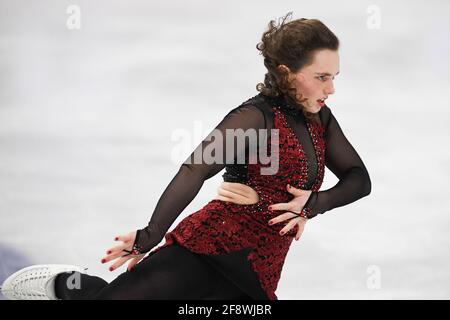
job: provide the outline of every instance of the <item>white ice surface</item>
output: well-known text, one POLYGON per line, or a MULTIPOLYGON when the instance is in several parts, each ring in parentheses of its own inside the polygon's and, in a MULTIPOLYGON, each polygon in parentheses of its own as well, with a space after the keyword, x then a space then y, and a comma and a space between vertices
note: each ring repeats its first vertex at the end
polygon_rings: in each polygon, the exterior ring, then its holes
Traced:
MULTIPOLYGON (((255 84, 263 80, 265 69, 255 46, 270 20, 293 10, 295 18, 305 17, 321 19, 340 39, 341 72, 335 79, 336 94, 327 101, 345 133, 366 164, 372 179, 372 194, 350 205, 332 210, 308 223, 301 241, 294 242, 285 264, 277 292, 280 299, 417 299, 450 299, 450 220, 448 188, 450 165, 448 142, 449 132, 449 1, 376 1, 381 14, 381 29, 367 28, 369 1, 320 1, 316 2, 282 1, 152 1, 46 1, 0 0, 0 234, 2 278, 19 262, 77 264, 110 281, 120 272, 111 273, 99 262, 115 235, 145 226, 161 194, 178 169, 180 162, 172 160, 171 153, 177 143, 170 138, 177 128, 192 131, 199 122, 207 133, 228 111, 256 93, 255 84), (75 3, 81 10, 81 30, 68 30, 66 7, 75 3), (368 283, 378 275, 371 266, 380 272, 380 288, 372 290, 368 283)), ((200 208, 213 197, 222 178, 220 173, 206 182, 198 195, 175 222, 200 208)), ((332 187, 338 180, 327 170, 322 190, 332 187)), ((203 137, 193 137, 193 146, 203 137)))

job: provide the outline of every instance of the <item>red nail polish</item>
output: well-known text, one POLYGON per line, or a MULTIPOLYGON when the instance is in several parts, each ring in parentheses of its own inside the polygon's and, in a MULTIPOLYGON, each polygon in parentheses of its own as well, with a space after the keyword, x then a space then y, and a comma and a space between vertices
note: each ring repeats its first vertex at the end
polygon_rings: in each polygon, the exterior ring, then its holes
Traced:
POLYGON ((116 242, 119 238, 117 237, 115 238, 116 242))
POLYGON ((113 271, 114 269, 115 268, 111 267, 110 266, 109 271, 113 271))
POLYGON ((268 210, 272 210, 272 206, 267 207, 270 209, 268 210))
POLYGON ((107 260, 103 259, 102 258, 101 263, 105 263, 106 261, 107 260))
POLYGON ((110 249, 108 252, 107 250, 107 254, 111 254, 111 253, 110 249))
POLYGON ((269 221, 269 225, 272 225, 273 223, 273 221, 269 221))

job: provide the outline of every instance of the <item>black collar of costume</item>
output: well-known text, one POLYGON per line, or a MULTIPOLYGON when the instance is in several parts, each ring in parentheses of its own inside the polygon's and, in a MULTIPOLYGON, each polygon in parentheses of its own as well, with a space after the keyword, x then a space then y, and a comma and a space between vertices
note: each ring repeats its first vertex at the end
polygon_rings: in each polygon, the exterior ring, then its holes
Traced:
POLYGON ((293 116, 297 116, 302 113, 300 109, 298 107, 294 106, 288 102, 285 96, 285 95, 282 94, 277 97, 262 96, 268 101, 268 102, 277 107, 283 112, 287 114, 289 114, 293 116))

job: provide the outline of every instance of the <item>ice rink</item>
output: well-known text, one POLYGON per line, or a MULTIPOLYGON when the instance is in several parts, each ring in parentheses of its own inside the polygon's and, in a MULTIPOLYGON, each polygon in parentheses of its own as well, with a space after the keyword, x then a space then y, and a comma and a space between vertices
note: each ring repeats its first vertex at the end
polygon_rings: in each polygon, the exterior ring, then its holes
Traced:
MULTIPOLYGON (((214 128, 230 110, 257 93, 255 85, 263 80, 265 71, 262 59, 255 47, 270 21, 292 11, 294 18, 318 18, 340 38, 340 73, 335 80, 336 93, 328 98, 328 105, 368 169, 372 182, 372 191, 369 196, 344 207, 334 209, 308 222, 301 240, 292 244, 277 291, 278 299, 450 299, 450 217, 448 189, 450 166, 449 135, 450 1, 206 1, 164 1, 70 0, 12 1, 0 0, 0 284, 10 273, 30 264, 53 263, 76 264, 109 281, 125 270, 125 266, 112 273, 100 261, 116 235, 146 226, 160 196, 178 170, 182 161, 191 150, 175 158, 173 133, 184 129, 192 134, 192 149, 214 128), (72 29, 74 12, 79 12, 79 28, 72 29)), ((197 196, 172 225, 203 206, 214 197, 223 171, 205 182, 197 196)), ((327 169, 322 190, 330 189, 339 180, 327 169)))

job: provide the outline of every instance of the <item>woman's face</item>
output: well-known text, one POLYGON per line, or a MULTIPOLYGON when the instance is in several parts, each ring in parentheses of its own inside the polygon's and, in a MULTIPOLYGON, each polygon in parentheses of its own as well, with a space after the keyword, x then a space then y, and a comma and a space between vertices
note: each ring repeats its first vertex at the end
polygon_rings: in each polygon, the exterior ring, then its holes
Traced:
POLYGON ((327 49, 323 49, 315 52, 312 64, 304 67, 297 72, 292 74, 292 83, 297 89, 298 98, 300 98, 300 94, 302 94, 302 98, 307 98, 307 100, 302 103, 306 110, 311 113, 318 113, 324 104, 317 101, 320 99, 326 99, 327 97, 335 92, 333 82, 334 78, 339 72, 339 56, 337 51, 327 49))

